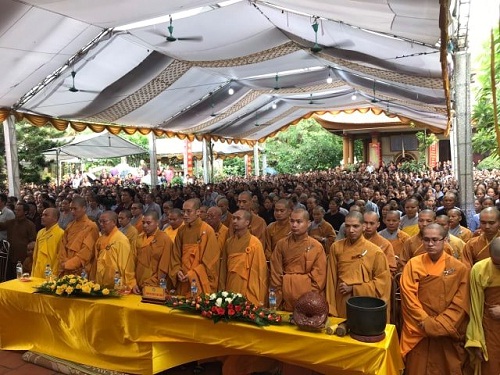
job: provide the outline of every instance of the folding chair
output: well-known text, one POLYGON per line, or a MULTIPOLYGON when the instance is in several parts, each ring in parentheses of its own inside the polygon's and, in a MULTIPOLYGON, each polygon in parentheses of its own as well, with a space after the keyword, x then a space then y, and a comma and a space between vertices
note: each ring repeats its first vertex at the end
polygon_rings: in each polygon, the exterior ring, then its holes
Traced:
POLYGON ((6 240, 2 240, 0 246, 0 282, 2 282, 6 281, 8 263, 10 250, 10 243, 6 240))

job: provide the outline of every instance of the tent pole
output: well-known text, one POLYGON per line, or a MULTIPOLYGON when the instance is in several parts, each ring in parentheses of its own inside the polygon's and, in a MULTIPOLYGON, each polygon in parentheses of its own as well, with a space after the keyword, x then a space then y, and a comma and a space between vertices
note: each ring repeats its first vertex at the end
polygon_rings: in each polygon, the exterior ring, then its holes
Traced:
POLYGON ((19 197, 20 191, 20 182, 19 165, 17 147, 17 141, 15 129, 15 119, 12 115, 3 120, 5 149, 7 165, 9 195, 19 197))
POLYGON ((255 176, 260 176, 259 157, 259 153, 258 142, 256 142, 254 146, 254 166, 255 176))
POLYGON ((208 149, 207 142, 205 138, 203 138, 202 143, 202 150, 203 170, 203 179, 205 184, 209 183, 208 162, 208 149))
POLYGON ((56 185, 59 186, 60 184, 60 163, 59 158, 60 150, 58 147, 56 150, 56 185))
POLYGON ((149 150, 150 162, 151 184, 151 188, 157 187, 158 183, 157 169, 156 150, 156 136, 152 130, 149 134, 149 150))

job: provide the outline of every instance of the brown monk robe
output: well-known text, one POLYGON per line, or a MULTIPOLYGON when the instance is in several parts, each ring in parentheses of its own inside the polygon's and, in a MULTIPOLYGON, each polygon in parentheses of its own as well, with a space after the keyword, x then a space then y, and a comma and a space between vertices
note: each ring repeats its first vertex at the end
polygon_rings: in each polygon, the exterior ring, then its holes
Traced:
POLYGON ((59 276, 67 275, 71 274, 80 275, 83 269, 88 273, 90 270, 90 263, 93 257, 94 251, 94 246, 99 236, 99 230, 95 222, 89 219, 86 214, 86 202, 84 198, 78 196, 73 198, 70 204, 70 209, 75 219, 69 223, 59 244, 58 256, 59 258, 59 276))
POLYGON ((324 219, 325 212, 323 208, 318 206, 313 209, 313 220, 309 228, 309 235, 313 238, 317 240, 322 244, 326 254, 329 254, 330 248, 335 240, 336 236, 333 226, 324 219))
POLYGON ((266 231, 266 240, 265 251, 266 259, 270 260, 272 254, 278 241, 290 234, 291 229, 290 224, 289 218, 290 218, 291 209, 289 201, 285 199, 282 199, 275 203, 274 212, 275 222, 269 224, 266 231))
POLYGON ((248 211, 240 210, 233 214, 233 226, 235 234, 227 240, 223 249, 218 290, 224 290, 242 294, 252 303, 256 305, 264 304, 268 285, 267 280, 267 266, 263 248, 259 240, 248 231, 248 226, 250 221, 251 215, 248 211))
POLYGON ((465 348, 472 354, 472 361, 475 370, 475 374, 488 375, 496 375, 500 374, 500 334, 500 238, 496 238, 491 242, 490 249, 490 258, 485 259, 476 263, 471 270, 470 282, 471 298, 471 306, 470 321, 467 328, 465 348))
POLYGON ((469 372, 465 364, 467 357, 463 345, 468 318, 469 304, 469 287, 468 270, 462 263, 444 252, 444 238, 446 231, 439 224, 431 224, 424 229, 423 234, 426 253, 411 259, 405 266, 401 280, 403 324, 401 343, 402 354, 406 359, 406 365, 405 374, 412 375, 463 374, 469 372))
POLYGON ((137 254, 135 271, 138 288, 134 288, 134 293, 140 293, 140 288, 147 286, 158 286, 161 278, 166 279, 168 289, 172 288, 175 284, 176 280, 168 277, 169 273, 169 265, 173 248, 172 240, 163 231, 159 230, 158 225, 159 220, 156 212, 152 211, 143 216, 143 225, 144 231, 140 233, 137 242, 137 254))
POLYGON ((201 205, 199 199, 190 199, 183 203, 184 219, 185 225, 179 228, 178 232, 175 239, 171 264, 170 271, 171 278, 177 278, 177 283, 176 290, 179 295, 189 296, 190 292, 190 286, 193 279, 196 283, 198 288, 198 293, 211 293, 217 291, 219 270, 220 250, 219 245, 213 229, 210 225, 202 221, 198 216, 199 209, 201 205))
POLYGON ((365 228, 363 233, 365 238, 370 242, 377 246, 382 250, 385 255, 387 259, 391 275, 394 275, 397 271, 397 264, 393 248, 390 242, 381 236, 377 231, 380 225, 378 213, 371 211, 363 213, 364 217, 365 228))
POLYGON ((495 207, 489 207, 482 210, 480 214, 480 225, 481 233, 478 237, 474 237, 467 242, 463 249, 462 260, 464 264, 470 268, 477 262, 489 257, 489 246, 491 241, 495 238, 499 236, 500 222, 500 213, 495 207))
POLYGON ((130 223, 132 216, 130 211, 124 209, 118 214, 118 218, 119 230, 126 236, 129 241, 130 245, 130 250, 133 256, 134 262, 137 256, 137 241, 139 234, 136 228, 130 223))
MULTIPOLYGON (((261 242, 265 249, 266 243, 266 231, 267 225, 264 219, 257 215, 252 212, 253 201, 252 200, 252 192, 246 191, 239 194, 238 199, 238 203, 239 209, 243 209, 252 213, 252 218, 250 222, 249 230, 251 234, 258 238, 261 242)), ((229 230, 229 236, 233 235, 232 221, 229 230)))
POLYGON ((353 211, 346 216, 345 223, 345 229, 346 239, 333 243, 328 260, 326 295, 331 315, 346 318, 346 301, 353 296, 368 296, 380 298, 387 303, 387 315, 389 319, 391 286, 391 276, 386 256, 377 246, 371 243, 363 237, 364 221, 363 215, 359 212, 353 211))
POLYGON ((326 256, 322 245, 316 240, 307 234, 309 223, 309 215, 306 210, 301 209, 297 209, 292 212, 290 219, 292 234, 281 240, 277 244, 271 258, 271 287, 275 288, 278 309, 288 311, 292 311, 297 300, 305 293, 311 291, 316 291, 320 293, 324 293, 326 278, 326 256))
POLYGON ((386 228, 378 233, 392 244, 394 253, 398 267, 398 271, 401 271, 402 269, 400 262, 400 258, 403 251, 403 245, 411 236, 405 232, 399 229, 400 219, 400 215, 399 211, 392 210, 387 213, 384 221, 386 228))

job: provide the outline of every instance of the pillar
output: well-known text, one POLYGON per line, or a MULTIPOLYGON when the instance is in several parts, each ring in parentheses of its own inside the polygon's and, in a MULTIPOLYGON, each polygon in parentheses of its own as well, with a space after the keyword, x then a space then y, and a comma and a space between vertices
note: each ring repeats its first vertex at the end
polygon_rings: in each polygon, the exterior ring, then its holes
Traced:
POLYGON ((156 136, 153 131, 151 131, 148 138, 149 142, 149 155, 150 161, 151 187, 155 187, 158 183, 157 169, 156 148, 156 136))
POLYGON ((344 166, 347 166, 349 163, 349 138, 347 134, 343 134, 342 140, 343 144, 343 162, 344 166))
POLYGON ((4 131, 4 137, 8 179, 8 183, 9 195, 12 196, 20 197, 20 182, 19 165, 17 147, 17 141, 15 129, 15 120, 13 116, 9 116, 3 123, 4 131))

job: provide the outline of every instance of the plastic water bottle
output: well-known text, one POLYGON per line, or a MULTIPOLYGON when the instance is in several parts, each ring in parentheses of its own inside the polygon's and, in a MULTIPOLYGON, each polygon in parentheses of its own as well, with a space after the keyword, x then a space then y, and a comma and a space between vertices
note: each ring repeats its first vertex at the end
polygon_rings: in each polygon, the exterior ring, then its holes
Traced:
POLYGON ((118 270, 115 271, 114 282, 114 289, 116 290, 120 290, 121 288, 121 278, 120 274, 118 270))
POLYGON ((269 309, 273 312, 277 311, 276 310, 276 303, 277 305, 276 294, 274 288, 270 288, 269 293, 269 309))
POLYGON ((45 268, 44 275, 47 282, 51 281, 52 277, 52 270, 50 264, 47 264, 45 268))
POLYGON ((190 287, 191 293, 191 297, 194 298, 196 297, 198 293, 198 289, 197 284, 195 279, 192 279, 191 284, 191 289, 190 287))
POLYGON ((18 261, 16 265, 16 275, 17 279, 21 279, 23 274, 23 269, 21 261, 18 261))
POLYGON ((85 280, 86 280, 88 276, 86 271, 85 268, 84 268, 81 273, 81 278, 85 280))
POLYGON ((160 288, 163 288, 161 289, 166 290, 167 285, 166 283, 166 279, 164 278, 160 278, 159 282, 160 288))

